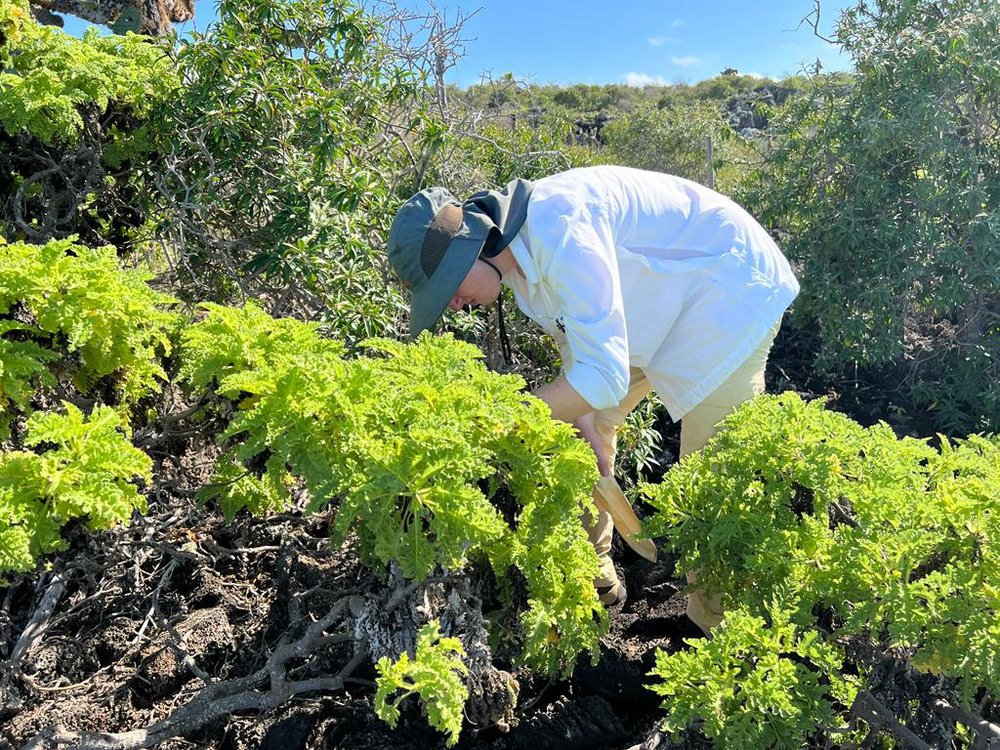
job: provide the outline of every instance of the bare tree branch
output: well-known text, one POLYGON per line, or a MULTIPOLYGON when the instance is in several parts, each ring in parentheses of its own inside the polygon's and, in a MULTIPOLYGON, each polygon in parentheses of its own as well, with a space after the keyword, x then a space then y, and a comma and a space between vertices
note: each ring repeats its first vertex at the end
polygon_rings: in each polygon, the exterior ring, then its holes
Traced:
POLYGON ((5 669, 5 676, 19 671, 19 663, 30 650, 33 645, 42 635, 65 588, 65 581, 61 572, 56 572, 52 576, 42 597, 31 618, 23 630, 8 659, 0 665, 5 669))
POLYGON ((860 690, 857 695, 850 711, 851 716, 866 722, 874 733, 887 732, 912 750, 933 750, 930 745, 898 721, 893 713, 867 690, 860 690))
POLYGON ((23 750, 53 750, 60 747, 69 750, 135 750, 151 747, 169 738, 186 736, 219 719, 244 711, 266 712, 274 709, 300 693, 341 690, 352 674, 367 656, 367 643, 348 632, 328 634, 324 631, 340 622, 349 613, 354 598, 345 595, 323 617, 311 624, 297 640, 279 645, 260 669, 245 677, 209 684, 190 701, 164 719, 142 728, 120 733, 77 732, 55 727, 38 734, 25 746, 23 750), (293 681, 287 680, 288 664, 294 659, 306 659, 317 655, 329 645, 355 641, 355 649, 351 658, 336 675, 293 681), (269 689, 257 689, 266 684, 269 689))
POLYGON ((819 29, 821 17, 821 0, 813 0, 813 10, 801 19, 799 23, 799 28, 803 24, 808 24, 812 29, 815 36, 824 41, 831 44, 838 44, 836 39, 826 37, 821 33, 819 29))
POLYGON ((943 700, 937 700, 934 705, 936 712, 942 716, 953 721, 964 724, 970 728, 977 737, 972 746, 974 750, 994 750, 1000 747, 1000 726, 995 724, 952 705, 943 700))

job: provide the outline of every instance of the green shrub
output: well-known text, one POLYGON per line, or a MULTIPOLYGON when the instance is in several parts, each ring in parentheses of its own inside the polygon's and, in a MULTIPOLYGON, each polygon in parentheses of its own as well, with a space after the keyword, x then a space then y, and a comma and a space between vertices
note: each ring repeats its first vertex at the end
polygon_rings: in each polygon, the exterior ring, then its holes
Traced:
POLYGON ((30 134, 46 145, 74 143, 85 125, 80 108, 91 107, 102 113, 113 103, 120 107, 128 107, 135 117, 144 117, 153 105, 167 97, 175 90, 177 83, 164 51, 146 37, 133 34, 101 36, 93 28, 80 40, 55 28, 41 25, 31 19, 27 2, 20 0, 0 0, 0 33, 3 37, 0 55, 0 124, 9 135, 30 134))
POLYGON ((851 705, 855 688, 852 679, 840 676, 843 659, 837 648, 824 642, 816 630, 805 630, 789 622, 780 608, 771 609, 766 620, 741 608, 729 613, 710 639, 689 640, 690 649, 670 654, 659 650, 651 676, 660 679, 650 689, 664 697, 662 708, 667 716, 662 728, 679 739, 681 732, 696 724, 700 733, 721 748, 747 748, 797 750, 818 727, 836 725, 837 705, 851 705))
POLYGON ((601 156, 604 161, 644 169, 672 174, 704 184, 708 182, 708 162, 707 139, 712 137, 713 149, 712 167, 716 189, 728 194, 745 174, 741 163, 748 156, 749 148, 722 118, 719 102, 695 102, 660 108, 651 104, 642 104, 610 121, 601 132, 607 144, 601 156))
POLYGON ((568 673, 580 651, 594 651, 608 621, 591 584, 598 562, 578 520, 581 508, 589 506, 595 474, 592 455, 568 425, 552 421, 544 404, 524 393, 522 379, 489 373, 475 348, 447 337, 422 336, 414 345, 376 339, 368 344, 382 355, 345 360, 308 325, 288 320, 276 321, 250 305, 241 310, 209 306, 207 317, 185 333, 181 378, 196 389, 213 382, 219 394, 239 406, 221 439, 233 445, 214 484, 231 514, 240 508, 240 499, 231 491, 236 462, 257 479, 245 502, 273 507, 290 481, 304 482, 314 510, 335 503, 334 541, 356 532, 363 558, 371 564, 396 563, 407 577, 421 580, 438 568, 459 571, 473 562, 489 562, 503 588, 510 567, 519 570, 527 586, 528 606, 520 612, 522 660, 551 675, 568 673))
POLYGON ((132 446, 126 434, 130 423, 129 409, 141 398, 160 389, 167 376, 161 363, 170 350, 170 337, 178 316, 163 309, 174 300, 149 288, 143 273, 121 271, 112 248, 94 250, 66 241, 52 241, 43 246, 20 243, 7 244, 0 238, 0 413, 0 435, 11 449, 0 451, 0 574, 31 570, 39 556, 66 547, 60 530, 74 520, 83 520, 93 530, 128 521, 133 510, 145 510, 145 501, 132 481, 138 477, 150 480, 151 459, 132 446), (35 410, 57 398, 81 398, 98 404, 87 414, 65 401, 62 412, 35 410), (99 403, 113 397, 120 409, 99 403), (11 431, 15 419, 22 428, 11 431))
MULTIPOLYGON (((1000 605, 1000 559, 990 542, 1000 531, 1000 439, 975 436, 954 443, 941 436, 939 450, 913 438, 898 439, 884 423, 865 429, 844 416, 824 409, 822 401, 805 402, 790 392, 779 396, 762 396, 738 409, 703 450, 688 456, 668 472, 660 485, 643 488, 656 513, 646 523, 647 534, 663 537, 678 557, 678 572, 698 571, 699 585, 721 596, 725 609, 763 620, 771 630, 754 638, 783 640, 784 619, 811 643, 820 631, 824 642, 851 651, 853 660, 847 668, 866 678, 884 656, 892 655, 915 669, 946 678, 956 701, 969 702, 982 687, 996 695, 1000 690, 1000 631, 995 624, 1000 605)), ((714 659, 713 672, 726 669, 727 650, 700 646, 697 656, 684 657, 662 673, 675 700, 692 701, 694 688, 677 665, 714 659)), ((811 731, 830 727, 828 712, 815 712, 811 731)), ((778 713, 762 715, 761 722, 799 722, 799 718, 778 713)), ((741 707, 726 720, 743 722, 741 707)), ((813 661, 820 674, 834 666, 813 661)), ((737 636, 742 648, 751 648, 745 634, 737 636)), ((930 711, 923 703, 912 710, 930 711)))
POLYGON ((59 358, 57 353, 31 340, 9 340, 3 337, 13 332, 19 335, 41 333, 40 329, 10 320, 0 319, 0 437, 7 437, 11 417, 15 409, 26 414, 30 409, 30 402, 38 386, 54 386, 56 381, 49 369, 49 364, 59 358))
POLYGON ((993 0, 880 0, 847 10, 842 17, 836 37, 855 62, 854 83, 819 86, 796 100, 774 124, 771 150, 753 191, 743 201, 788 235, 784 249, 801 265, 802 293, 796 303, 796 314, 815 320, 823 333, 820 366, 899 364, 902 384, 914 401, 933 412, 940 429, 950 433, 1000 429, 1000 273, 1000 58, 996 53, 1000 8, 993 0))
POLYGON ((171 350, 170 332, 177 324, 177 315, 164 309, 175 300, 151 289, 146 282, 150 277, 141 271, 122 271, 113 248, 89 249, 68 240, 54 240, 42 246, 18 242, 7 244, 0 237, 0 321, 2 336, 14 333, 31 336, 27 342, 0 338, 0 374, 9 371, 24 374, 19 386, 0 379, 0 406, 12 403, 23 410, 27 407, 28 393, 25 389, 33 382, 52 382, 42 366, 61 356, 71 355, 74 365, 61 367, 81 391, 87 391, 101 379, 110 379, 122 404, 130 405, 159 388, 166 377, 160 358, 171 350), (14 320, 16 314, 28 317, 27 322, 14 320))
POLYGON ((40 242, 77 235, 88 245, 114 244, 123 251, 131 250, 135 229, 147 220, 137 194, 150 172, 133 166, 130 160, 142 156, 147 162, 157 148, 149 134, 148 119, 151 109, 175 93, 178 83, 165 48, 138 34, 100 36, 92 29, 80 39, 33 21, 24 0, 0 0, 0 176, 0 235, 40 242))
POLYGON ((502 186, 517 178, 536 180, 574 167, 592 164, 593 156, 585 148, 570 146, 572 123, 560 115, 538 115, 538 122, 534 125, 522 121, 512 127, 502 120, 491 122, 470 133, 457 133, 447 138, 444 148, 449 153, 443 154, 435 172, 427 176, 431 182, 440 181, 451 189, 461 198, 485 187, 502 186))
MULTIPOLYGON (((402 308, 401 295, 385 278, 383 240, 395 207, 394 186, 408 159, 395 125, 419 88, 416 75, 393 58, 374 19, 348 0, 223 0, 215 23, 180 44, 176 57, 177 72, 184 84, 178 95, 158 109, 159 138, 168 144, 154 202, 165 207, 158 226, 175 279, 187 299, 223 302, 246 296, 267 300, 272 309, 296 311, 302 318, 320 315, 336 336, 352 345, 363 337, 390 332, 402 308)), ((419 131, 420 113, 411 115, 419 131)))
POLYGON ((60 533, 62 527, 74 520, 85 520, 90 529, 103 529, 129 520, 133 510, 146 511, 146 501, 132 482, 137 477, 151 479, 151 459, 132 446, 123 431, 121 414, 109 407, 99 406, 88 416, 67 402, 63 413, 37 412, 28 418, 26 445, 37 450, 0 452, 0 573, 28 571, 33 568, 38 556, 67 547, 60 533))
MULTIPOLYGON (((592 585, 598 562, 579 521, 580 511, 591 506, 590 490, 596 478, 592 453, 568 425, 552 421, 545 404, 524 393, 522 379, 487 372, 475 347, 446 338, 425 336, 415 344, 370 340, 374 356, 343 359, 343 345, 319 336, 318 325, 271 317, 252 304, 240 309, 208 304, 202 321, 185 326, 177 374, 195 400, 221 405, 215 419, 194 418, 207 433, 229 421, 219 439, 225 448, 202 498, 218 500, 229 518, 244 508, 263 514, 288 507, 291 489, 309 491, 309 510, 335 505, 334 541, 356 535, 365 561, 377 569, 389 565, 418 581, 437 571, 457 572, 488 564, 493 568, 504 620, 519 623, 502 637, 519 644, 521 662, 551 675, 567 675, 583 650, 594 654, 609 622, 592 585)), ((64 548, 63 527, 79 519, 95 530, 125 521, 147 507, 134 479, 152 480, 150 458, 128 442, 128 412, 100 404, 112 384, 125 407, 160 384, 176 315, 162 310, 172 300, 149 289, 142 273, 121 271, 111 250, 91 250, 63 240, 44 245, 0 244, 5 273, 0 278, 0 378, 9 418, 19 420, 12 449, 0 454, 0 573, 29 571, 41 555, 64 548), (99 401, 89 415, 66 403, 63 413, 30 410, 53 398, 42 387, 99 401)), ((411 665, 395 666, 401 681, 416 679, 433 721, 456 734, 461 695, 452 689, 459 662, 428 682, 423 672, 442 661, 421 651, 411 665)), ((427 648, 436 653, 450 641, 432 638, 427 648)))

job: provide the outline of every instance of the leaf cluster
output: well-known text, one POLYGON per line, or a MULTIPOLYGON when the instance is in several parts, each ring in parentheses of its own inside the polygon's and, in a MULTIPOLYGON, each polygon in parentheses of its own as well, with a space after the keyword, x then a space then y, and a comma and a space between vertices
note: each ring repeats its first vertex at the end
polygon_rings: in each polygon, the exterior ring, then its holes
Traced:
POLYGON ((19 242, 7 244, 0 238, 0 265, 5 270, 0 279, 0 407, 9 421, 11 405, 26 410, 33 386, 54 383, 48 365, 65 356, 58 369, 70 378, 79 391, 87 391, 100 381, 110 379, 121 403, 128 406, 157 389, 166 377, 160 359, 171 351, 170 333, 177 324, 177 315, 164 309, 175 300, 148 287, 148 275, 140 271, 122 271, 113 248, 90 249, 76 244, 71 240, 54 240, 42 246, 19 242))
POLYGON ((25 0, 1 0, 0 5, 0 26, 3 36, 0 57, 0 124, 10 136, 26 132, 45 144, 74 142, 84 127, 81 107, 93 107, 102 113, 112 102, 129 107, 139 118, 148 113, 152 104, 169 96, 178 83, 163 51, 146 37, 133 34, 101 36, 93 28, 80 40, 52 27, 44 26, 32 20, 25 0))
POLYGON ((676 737, 697 723, 700 733, 721 748, 768 748, 791 750, 801 747, 804 739, 815 732, 817 726, 836 724, 835 705, 851 704, 854 690, 853 681, 838 674, 844 659, 839 649, 824 642, 817 631, 805 629, 788 621, 787 614, 777 607, 771 609, 766 620, 741 608, 729 613, 710 639, 699 638, 686 641, 691 648, 671 654, 659 650, 652 675, 663 681, 652 684, 649 689, 665 698, 662 705, 667 717, 662 727, 676 737))
POLYGON ((39 243, 75 235, 91 246, 110 244, 129 251, 138 238, 135 230, 146 220, 146 205, 140 198, 141 187, 154 178, 136 157, 149 162, 158 145, 152 143, 148 117, 154 106, 174 94, 179 82, 167 57, 167 48, 141 35, 99 35, 93 28, 80 39, 32 20, 26 0, 1 0, 0 5, 0 175, 0 234, 39 243))
MULTIPOLYGON (((1000 560, 990 541, 1000 533, 1000 507, 996 489, 1000 484, 1000 440, 978 436, 952 442, 941 435, 938 450, 923 440, 896 437, 884 422, 866 429, 844 416, 824 409, 823 401, 804 402, 792 392, 777 396, 762 396, 738 409, 703 450, 686 457, 666 475, 660 485, 643 487, 656 512, 646 525, 650 536, 663 536, 679 556, 678 572, 697 571, 699 586, 721 596, 725 608, 778 622, 770 603, 778 602, 789 622, 802 629, 819 628, 830 643, 875 640, 874 653, 905 653, 913 667, 952 679, 966 700, 980 688, 1000 691, 1000 632, 995 625, 1000 603, 1000 560)), ((872 664, 858 663, 853 666, 862 673, 872 664)), ((816 728, 825 720, 817 713, 816 728)))
MULTIPOLYGON (((591 452, 568 425, 552 421, 544 404, 524 393, 522 379, 488 372, 475 348, 447 337, 424 337, 413 345, 378 339, 368 343, 373 355, 344 359, 344 346, 319 334, 319 325, 272 317, 253 305, 237 308, 207 304, 199 322, 184 326, 176 376, 194 395, 218 406, 224 452, 202 497, 218 499, 228 517, 246 508, 261 514, 288 506, 292 490, 308 492, 310 509, 334 507, 334 540, 357 534, 363 556, 376 567, 392 563, 412 579, 482 564, 492 565, 505 614, 517 615, 521 662, 550 674, 568 674, 582 650, 594 653, 608 623, 592 585, 598 563, 578 519, 591 505, 590 490, 596 478, 591 452)), ((142 272, 121 270, 113 250, 91 250, 66 240, 39 246, 19 242, 0 245, 1 380, 7 410, 20 419, 15 441, 25 447, 0 455, 0 568, 27 571, 40 555, 65 547, 64 528, 76 520, 103 529, 146 509, 135 478, 150 479, 150 458, 129 444, 126 413, 101 404, 88 415, 68 403, 61 412, 29 411, 53 399, 39 389, 107 398, 112 385, 121 404, 128 405, 161 384, 178 316, 165 309, 173 300, 150 289, 142 272)), ((422 680, 422 693, 448 687, 441 708, 428 708, 446 726, 454 726, 456 693, 444 673, 422 680)), ((418 664, 440 672, 441 660, 417 658, 418 664)))
POLYGON ((129 520, 133 510, 146 511, 146 501, 132 482, 137 477, 151 479, 151 461, 146 454, 132 446, 124 432, 120 413, 108 406, 99 406, 86 416, 72 404, 63 403, 63 412, 36 412, 28 418, 25 445, 36 450, 0 452, 0 572, 23 572, 32 569, 38 556, 67 547, 60 530, 74 520, 85 520, 90 529, 103 529, 129 520))
POLYGON ((446 744, 450 747, 457 743, 463 720, 463 708, 470 692, 462 679, 468 669, 461 659, 464 653, 460 639, 442 636, 439 621, 434 620, 421 627, 418 633, 415 655, 411 658, 405 651, 395 662, 383 656, 377 664, 376 694, 374 700, 375 713, 395 729, 400 715, 399 706, 408 696, 416 694, 421 697, 431 726, 449 735, 446 744), (389 700, 398 691, 403 692, 389 700))
MULTIPOLYGON (((732 159, 741 142, 723 119, 717 103, 699 102, 664 108, 648 103, 641 104, 611 121, 602 130, 602 136, 606 144, 602 157, 613 163, 672 174, 701 183, 706 183, 709 166, 706 153, 706 138, 712 137, 716 160, 721 166, 724 157, 732 159), (728 153, 731 146, 735 153, 728 153)), ((729 186, 719 185, 719 189, 725 190, 729 186)))

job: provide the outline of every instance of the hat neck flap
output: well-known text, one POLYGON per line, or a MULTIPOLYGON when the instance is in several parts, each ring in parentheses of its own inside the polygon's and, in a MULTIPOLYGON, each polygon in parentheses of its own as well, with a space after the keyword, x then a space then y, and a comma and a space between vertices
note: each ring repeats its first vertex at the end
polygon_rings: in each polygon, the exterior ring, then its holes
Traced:
POLYGON ((488 258, 494 257, 507 247, 517 234, 526 219, 528 200, 534 183, 523 179, 516 179, 500 190, 486 190, 473 194, 463 203, 462 210, 468 214, 476 214, 486 217, 493 224, 495 229, 490 231, 481 254, 488 258))

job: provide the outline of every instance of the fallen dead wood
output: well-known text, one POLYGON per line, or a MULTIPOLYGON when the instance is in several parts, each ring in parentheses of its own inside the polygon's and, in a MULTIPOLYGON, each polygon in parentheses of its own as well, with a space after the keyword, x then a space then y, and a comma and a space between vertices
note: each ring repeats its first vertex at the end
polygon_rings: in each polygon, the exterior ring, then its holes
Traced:
POLYGON ((280 645, 270 656, 264 666, 245 677, 209 684, 190 701, 164 719, 142 728, 118 733, 85 732, 67 731, 59 727, 50 728, 38 734, 24 746, 24 750, 136 750, 152 747, 170 738, 188 736, 220 718, 247 711, 265 713, 281 705, 294 696, 311 692, 341 690, 367 655, 367 644, 349 632, 326 633, 327 629, 341 622, 350 610, 354 597, 343 597, 322 618, 311 624, 299 639, 280 645), (313 657, 328 647, 349 641, 355 642, 354 654, 336 675, 302 680, 288 680, 288 667, 291 660, 313 657))

